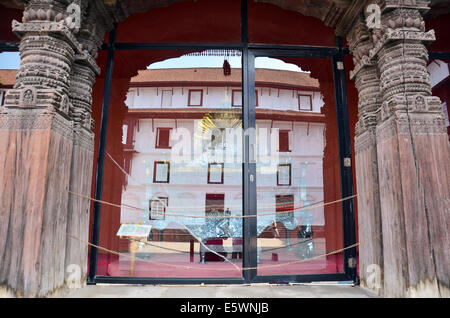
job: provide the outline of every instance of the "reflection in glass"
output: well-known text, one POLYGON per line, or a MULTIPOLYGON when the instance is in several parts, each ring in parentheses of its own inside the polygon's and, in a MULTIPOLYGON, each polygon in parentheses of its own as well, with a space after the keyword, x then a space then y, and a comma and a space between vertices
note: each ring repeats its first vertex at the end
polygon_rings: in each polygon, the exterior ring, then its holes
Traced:
MULTIPOLYGON (((113 79, 113 92, 123 92, 123 96, 112 99, 109 127, 103 198, 119 206, 102 206, 100 245, 121 252, 121 256, 99 254, 98 275, 154 277, 242 277, 243 242, 249 238, 242 228, 243 187, 242 182, 243 132, 242 125, 242 93, 240 51, 209 51, 185 54, 175 62, 169 60, 141 71, 123 86, 123 79, 113 79), (199 64, 183 64, 184 57, 191 62, 195 56, 199 64), (203 63, 206 58, 216 57, 214 65, 203 63), (232 68, 224 70, 225 61, 230 62, 232 68)), ((267 57, 261 63, 258 57, 255 71, 257 159, 257 250, 259 275, 271 275, 342 272, 342 259, 340 255, 316 258, 342 247, 342 217, 340 204, 322 205, 340 198, 338 149, 333 80, 331 63, 321 59, 290 59, 290 65, 267 57)))
MULTIPOLYGON (((280 60, 272 64, 286 67, 278 69, 257 68, 255 72, 255 83, 258 96, 258 106, 256 110, 256 122, 259 153, 257 164, 257 217, 258 275, 271 275, 329 273, 343 272, 338 260, 323 256, 342 244, 340 203, 324 207, 322 203, 340 198, 336 182, 339 172, 338 167, 332 159, 337 153, 337 133, 334 112, 334 90, 330 63, 324 59, 300 59, 290 58, 287 64, 280 60), (314 71, 306 72, 309 68, 314 71)), ((271 62, 266 58, 256 58, 255 65, 260 64, 262 60, 271 62)))
POLYGON ((101 236, 109 242, 117 241, 121 255, 115 259, 99 260, 99 267, 103 267, 103 274, 115 276, 166 277, 240 277, 242 273, 242 225, 240 217, 242 213, 242 107, 232 107, 232 90, 242 90, 241 79, 240 52, 222 50, 192 53, 150 66, 131 79, 123 103, 118 105, 123 111, 120 115, 112 116, 110 126, 121 133, 121 145, 117 146, 117 139, 109 137, 107 148, 110 154, 105 166, 110 182, 104 182, 104 193, 114 192, 112 201, 121 205, 117 222, 102 222, 101 236), (135 231, 128 234, 125 230, 131 224, 133 229, 143 227, 149 230, 146 236, 135 236, 135 231), (223 66, 226 60, 232 60, 232 67, 225 72, 223 66))

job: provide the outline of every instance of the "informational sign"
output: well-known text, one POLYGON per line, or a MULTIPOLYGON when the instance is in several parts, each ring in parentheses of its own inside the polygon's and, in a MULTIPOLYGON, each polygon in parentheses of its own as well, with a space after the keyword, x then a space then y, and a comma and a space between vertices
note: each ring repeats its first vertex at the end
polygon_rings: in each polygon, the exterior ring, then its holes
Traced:
POLYGON ((121 224, 116 236, 140 237, 145 237, 146 239, 150 233, 151 229, 151 225, 139 224, 121 224))

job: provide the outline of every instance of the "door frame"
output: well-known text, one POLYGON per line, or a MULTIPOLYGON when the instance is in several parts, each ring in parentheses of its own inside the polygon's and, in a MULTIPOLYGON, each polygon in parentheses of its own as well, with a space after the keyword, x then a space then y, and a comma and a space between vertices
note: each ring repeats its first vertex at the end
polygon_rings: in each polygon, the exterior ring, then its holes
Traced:
POLYGON ((102 189, 109 107, 115 50, 210 50, 219 49, 242 51, 242 119, 243 131, 254 131, 256 123, 255 66, 255 56, 278 57, 327 58, 332 60, 333 70, 336 108, 338 128, 341 185, 341 198, 351 197, 353 193, 353 171, 346 158, 351 158, 351 146, 344 60, 344 56, 349 51, 343 47, 341 38, 336 37, 336 47, 326 47, 291 45, 256 44, 248 42, 247 1, 241 0, 241 43, 119 43, 115 41, 117 29, 117 24, 110 34, 110 41, 101 47, 108 53, 102 111, 97 168, 93 214, 92 243, 90 250, 88 284, 104 283, 149 284, 216 284, 273 283, 325 281, 348 281, 357 282, 356 267, 356 236, 354 203, 352 198, 342 201, 343 227, 343 246, 348 247, 344 251, 344 271, 340 273, 295 275, 257 276, 257 236, 256 215, 257 207, 256 184, 256 162, 255 158, 256 136, 244 134, 242 174, 243 180, 243 233, 247 234, 243 241, 243 265, 242 277, 206 278, 169 278, 97 276, 98 249, 100 224, 102 189))
MULTIPOLYGON (((340 177, 341 199, 352 197, 354 193, 353 186, 353 174, 352 165, 348 163, 352 158, 347 94, 344 58, 345 54, 342 44, 342 39, 337 38, 337 48, 281 46, 271 48, 266 45, 248 45, 247 60, 243 59, 243 69, 250 73, 247 78, 243 78, 244 91, 247 98, 244 102, 245 108, 249 114, 249 121, 244 123, 244 129, 256 129, 255 67, 255 57, 273 57, 326 58, 330 60, 333 68, 334 92, 338 133, 340 168, 340 177)), ((252 268, 244 277, 248 282, 257 283, 277 282, 277 283, 331 280, 346 280, 354 282, 358 281, 356 263, 357 252, 356 245, 356 229, 354 203, 353 199, 342 200, 342 213, 344 257, 343 272, 334 274, 286 275, 267 276, 257 275, 257 264, 256 225, 256 217, 244 218, 244 230, 252 239, 244 241, 244 260, 249 261, 242 266, 252 268)), ((256 140, 251 136, 245 140, 245 148, 246 156, 243 171, 247 172, 244 178, 244 195, 244 199, 250 202, 244 202, 244 214, 255 216, 257 209, 256 178, 256 163, 252 162, 250 150, 256 148, 256 140)))

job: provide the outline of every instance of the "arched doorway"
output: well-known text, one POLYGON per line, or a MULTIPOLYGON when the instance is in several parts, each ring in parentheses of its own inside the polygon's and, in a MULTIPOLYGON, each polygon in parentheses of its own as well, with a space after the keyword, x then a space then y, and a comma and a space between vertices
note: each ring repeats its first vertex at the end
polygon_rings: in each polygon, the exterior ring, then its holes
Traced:
MULTIPOLYGON (((201 1, 197 3, 183 2, 132 16, 119 25, 116 34, 110 34, 110 47, 102 53, 98 61, 105 61, 106 79, 97 83, 98 91, 105 87, 104 95, 97 95, 97 106, 103 101, 103 117, 94 106, 94 118, 96 118, 99 144, 96 186, 96 198, 123 206, 122 195, 130 176, 130 152, 125 146, 132 144, 134 136, 125 139, 124 123, 129 131, 144 130, 143 123, 128 116, 130 108, 125 107, 125 96, 130 90, 130 78, 154 62, 195 52, 204 52, 210 50, 239 51, 241 55, 241 72, 234 95, 231 88, 231 107, 239 105, 240 130, 250 131, 263 121, 270 121, 270 129, 274 129, 273 122, 282 121, 281 126, 275 128, 287 132, 287 139, 294 132, 298 133, 294 123, 301 122, 302 113, 292 114, 281 108, 279 113, 259 106, 264 88, 257 90, 264 81, 258 78, 255 62, 259 57, 275 57, 305 68, 319 82, 318 95, 322 94, 326 107, 318 110, 326 124, 321 170, 323 187, 319 196, 307 193, 301 183, 310 182, 300 177, 309 160, 280 163, 270 175, 277 179, 270 194, 275 203, 278 198, 292 196, 294 203, 301 210, 306 210, 305 205, 317 203, 322 206, 321 224, 298 224, 289 230, 286 222, 282 222, 284 246, 288 250, 293 232, 297 239, 308 239, 312 232, 323 238, 321 252, 308 257, 324 259, 325 269, 330 262, 333 269, 319 270, 318 266, 305 269, 294 268, 284 272, 289 264, 308 263, 308 259, 281 259, 280 254, 270 252, 272 264, 266 264, 266 273, 260 255, 264 234, 258 232, 258 214, 263 212, 264 190, 256 184, 266 176, 261 175, 261 168, 253 158, 253 151, 260 144, 252 133, 246 134, 241 147, 243 159, 239 168, 242 197, 239 202, 241 209, 236 218, 240 220, 241 234, 233 236, 237 243, 232 245, 230 254, 241 253, 236 275, 227 275, 225 270, 219 275, 206 275, 207 267, 196 274, 188 273, 194 264, 180 265, 186 270, 175 275, 151 275, 131 273, 126 269, 124 274, 114 270, 112 264, 120 265, 120 260, 105 258, 106 268, 100 271, 98 250, 93 247, 90 256, 90 282, 247 282, 271 281, 356 280, 355 226, 353 200, 353 183, 350 140, 345 82, 344 55, 341 42, 335 39, 332 28, 326 28, 320 20, 271 5, 242 1, 229 1, 226 6, 216 1, 201 1), (291 187, 297 181, 296 194, 286 192, 284 187, 291 187), (321 36, 309 31, 313 27, 321 36), (266 23, 272 19, 277 20, 276 24, 266 23), (348 246, 344 253, 336 252, 348 246), (323 203, 334 201, 325 208, 323 203), (139 28, 149 32, 135 32, 139 28), (109 120, 104 111, 110 111, 109 120), (341 258, 333 258, 336 254, 341 254, 341 258), (220 24, 211 22, 220 19, 220 24), (284 178, 292 174, 293 178, 284 178)), ((92 242, 108 249, 127 251, 128 245, 121 247, 117 233, 123 223, 117 213, 117 207, 94 204, 92 242)), ((174 167, 163 160, 154 159, 147 168, 154 171, 150 183, 157 186, 170 182, 174 167)), ((169 194, 151 196, 143 200, 148 210, 169 211, 172 200, 169 194)), ((188 89, 192 84, 185 84, 188 110, 181 110, 182 116, 189 117, 202 100, 203 90, 188 89)), ((155 119, 162 115, 154 113, 146 118, 159 146, 158 136, 166 136, 167 131, 177 128, 178 122, 155 126, 155 119)), ((213 192, 202 196, 207 202, 218 202, 226 208, 226 195, 213 192)), ((308 100, 298 87, 290 90, 300 110, 308 100)), ((174 83, 165 83, 166 89, 156 89, 157 96, 174 96, 174 83)), ((223 239, 211 236, 205 236, 205 245, 224 245, 223 239)), ((214 167, 208 164, 206 185, 211 179, 222 185, 225 177, 209 176, 214 167)), ((177 234, 164 229, 160 229, 151 237, 170 237, 177 234)), ((179 267, 173 262, 156 261, 152 265, 179 267)), ((268 94, 274 94, 270 89, 278 89, 277 95, 287 87, 269 87, 268 94)), ((286 212, 275 207, 272 216, 286 212)), ((171 114, 164 118, 173 120, 175 109, 170 109, 171 114)), ((270 229, 277 231, 276 217, 270 229)), ((308 137, 311 126, 308 122, 305 132, 308 137)), ((170 103, 166 101, 160 108, 166 108, 170 103)), ((166 145, 168 141, 160 139, 161 144, 166 145)), ((185 184, 183 191, 190 186, 185 184)))

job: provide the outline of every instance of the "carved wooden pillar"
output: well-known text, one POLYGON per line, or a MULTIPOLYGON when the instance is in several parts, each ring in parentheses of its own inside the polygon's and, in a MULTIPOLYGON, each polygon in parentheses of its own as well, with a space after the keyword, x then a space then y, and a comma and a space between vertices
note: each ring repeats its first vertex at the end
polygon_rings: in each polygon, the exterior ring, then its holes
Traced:
POLYGON ((381 83, 382 105, 376 129, 376 137, 378 164, 383 237, 384 273, 384 291, 386 296, 449 296, 450 269, 449 248, 449 215, 444 202, 450 198, 450 151, 439 98, 431 96, 430 82, 426 67, 428 55, 425 43, 434 40, 434 31, 426 32, 422 16, 428 9, 428 1, 420 0, 387 0, 381 2, 381 29, 374 29, 373 40, 375 45, 368 55, 377 61, 381 83))
POLYGON ((78 195, 90 196, 93 164, 94 160, 94 135, 92 131, 91 106, 91 93, 96 73, 95 64, 90 64, 87 59, 78 58, 74 64, 71 76, 71 87, 70 96, 73 106, 71 113, 74 124, 72 161, 70 171, 70 191, 77 194, 69 194, 68 209, 67 232, 69 235, 66 245, 65 263, 67 268, 74 265, 79 266, 74 268, 80 270, 81 278, 80 283, 84 284, 87 276, 87 265, 88 245, 74 238, 78 238, 84 241, 88 241, 90 201, 78 195))
POLYGON ((95 64, 76 37, 81 17, 78 13, 80 1, 72 5, 68 0, 31 0, 27 3, 21 23, 13 21, 13 30, 21 39, 20 47, 21 63, 15 87, 8 92, 0 117, 0 228, 0 283, 13 294, 29 297, 45 296, 63 288, 66 269, 66 256, 67 228, 73 226, 71 219, 79 213, 80 206, 69 202, 69 190, 75 184, 84 190, 89 188, 92 164, 76 149, 83 148, 92 153, 92 138, 90 116, 81 126, 77 116, 79 108, 89 100, 84 96, 74 97, 73 89, 84 88, 89 95, 94 77, 95 64), (86 162, 82 164, 75 162, 82 158, 86 162))
MULTIPOLYGON (((77 35, 77 40, 82 44, 83 52, 76 54, 71 74, 71 83, 69 95, 72 105, 70 116, 74 123, 74 127, 72 161, 70 175, 70 192, 90 196, 93 164, 94 160, 94 141, 92 111, 92 89, 96 76, 101 73, 95 61, 97 51, 101 44, 107 26, 112 24, 108 19, 107 13, 94 1, 84 1, 81 10, 86 17, 77 35)), ((89 241, 89 220, 90 200, 71 193, 68 202, 68 209, 67 232, 70 236, 67 241, 66 246, 65 264, 67 268, 74 265, 79 267, 81 276, 80 285, 85 283, 87 275, 87 265, 88 245, 72 237, 76 237, 84 241, 89 241)))
POLYGON ((360 246, 359 250, 360 276, 361 286, 371 289, 381 295, 382 291, 382 280, 383 256, 381 232, 381 216, 379 192, 377 151, 376 142, 376 135, 377 113, 381 106, 380 81, 379 74, 376 63, 369 59, 369 52, 373 47, 371 35, 363 19, 359 18, 354 24, 347 37, 350 49, 354 60, 355 68, 351 73, 351 79, 355 80, 355 84, 358 91, 358 121, 356 127, 355 146, 356 176, 358 195, 358 225, 360 246))

